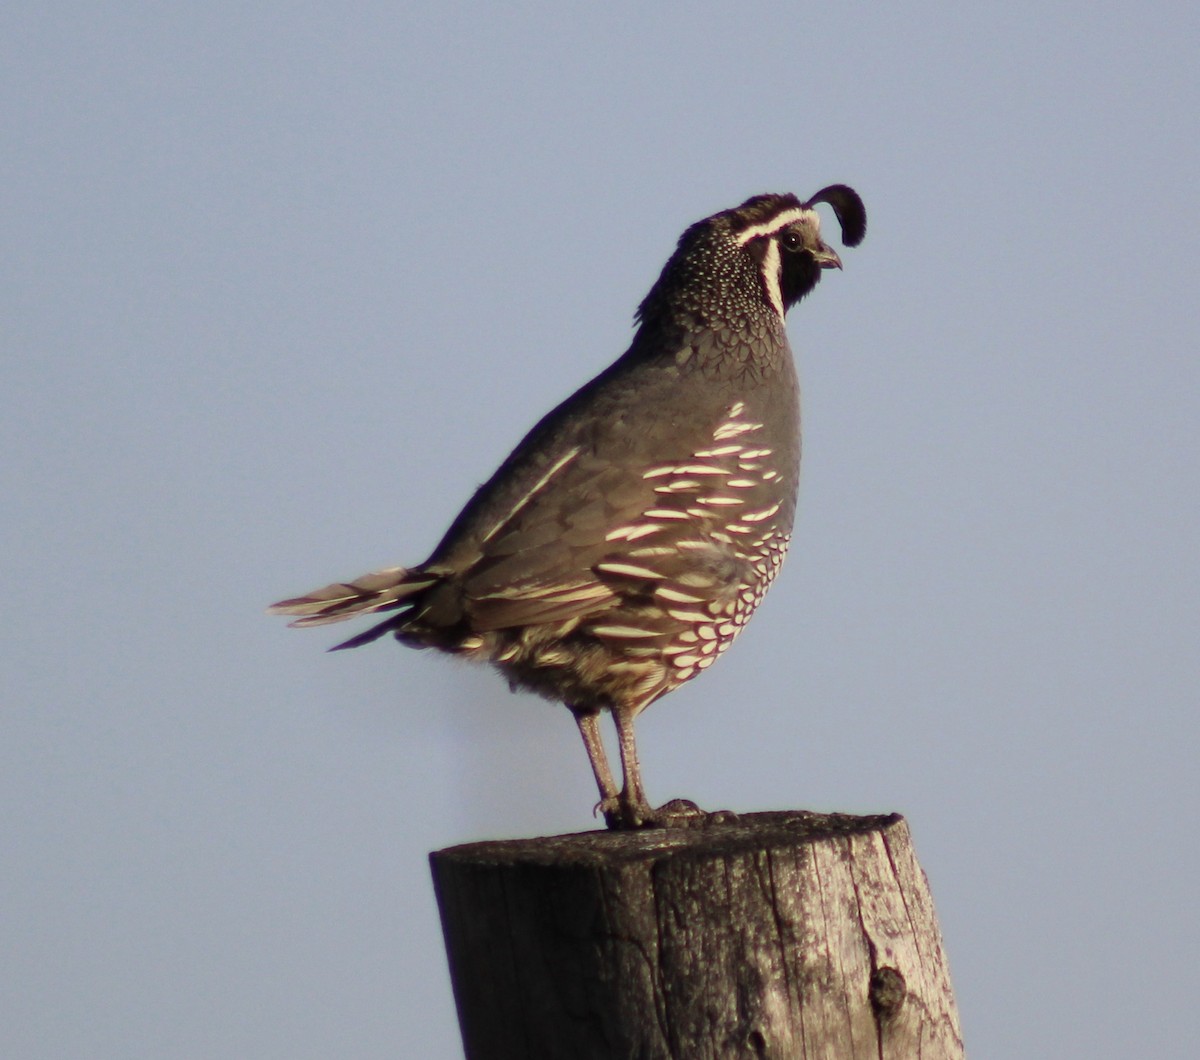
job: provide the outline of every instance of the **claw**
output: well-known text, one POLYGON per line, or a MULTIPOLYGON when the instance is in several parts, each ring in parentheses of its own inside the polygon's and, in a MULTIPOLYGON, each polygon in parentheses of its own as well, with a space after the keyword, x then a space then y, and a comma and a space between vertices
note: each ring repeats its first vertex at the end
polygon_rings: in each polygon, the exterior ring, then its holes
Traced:
POLYGON ((616 796, 602 799, 593 806, 593 817, 602 814, 609 829, 614 830, 623 828, 620 803, 616 796))

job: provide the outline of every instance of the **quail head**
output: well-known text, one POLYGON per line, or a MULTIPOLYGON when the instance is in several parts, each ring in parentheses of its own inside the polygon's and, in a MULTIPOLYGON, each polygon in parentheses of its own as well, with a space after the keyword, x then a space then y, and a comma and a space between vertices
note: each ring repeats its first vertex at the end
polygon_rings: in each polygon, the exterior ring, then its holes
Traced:
POLYGON ((544 417, 469 501, 428 559, 417 566, 386 569, 274 604, 271 612, 295 617, 294 626, 316 625, 387 611, 387 619, 336 647, 356 647, 389 634, 412 647, 431 647, 494 665, 512 684, 564 703, 575 717, 600 791, 599 807, 610 827, 638 827, 662 822, 644 794, 634 739, 634 718, 650 704, 710 666, 744 627, 776 575, 788 548, 795 510, 800 454, 798 384, 783 317, 840 259, 822 237, 816 205, 831 206, 847 246, 857 246, 865 236, 867 216, 857 192, 834 184, 803 202, 791 194, 760 195, 690 226, 639 309, 633 344, 617 361, 544 417), (600 737, 599 716, 611 712, 618 735, 624 783, 618 790, 600 737))

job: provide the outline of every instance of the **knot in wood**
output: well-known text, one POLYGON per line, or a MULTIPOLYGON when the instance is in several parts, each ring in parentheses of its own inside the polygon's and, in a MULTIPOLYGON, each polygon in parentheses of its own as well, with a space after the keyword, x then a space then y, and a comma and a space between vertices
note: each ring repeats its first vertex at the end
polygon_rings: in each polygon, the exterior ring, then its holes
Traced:
POLYGON ((903 1006, 907 993, 905 978, 895 967, 883 966, 874 970, 870 978, 869 989, 869 999, 877 1020, 881 1023, 895 1018, 903 1006))

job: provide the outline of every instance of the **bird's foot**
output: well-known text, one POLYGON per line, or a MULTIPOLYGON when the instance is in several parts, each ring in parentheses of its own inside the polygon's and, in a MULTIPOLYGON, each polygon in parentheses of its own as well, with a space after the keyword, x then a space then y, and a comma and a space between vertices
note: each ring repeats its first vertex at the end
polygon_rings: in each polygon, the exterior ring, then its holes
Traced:
POLYGON ((684 799, 673 799, 655 809, 646 803, 620 800, 606 800, 598 805, 597 809, 604 813, 606 822, 610 830, 625 830, 655 828, 699 828, 736 821, 736 815, 726 810, 711 812, 704 811, 694 802, 684 799))
POLYGON ((706 811, 690 800, 682 799, 673 799, 653 811, 654 820, 656 827, 697 829, 724 823, 736 822, 737 816, 729 810, 706 811))
POLYGON ((627 826, 623 824, 622 809, 620 800, 616 795, 599 800, 593 808, 593 816, 603 815, 608 830, 619 830, 627 826))
POLYGON ((595 810, 603 814, 608 828, 614 831, 659 827, 656 813, 643 798, 632 796, 624 790, 619 796, 603 799, 596 805, 595 810))

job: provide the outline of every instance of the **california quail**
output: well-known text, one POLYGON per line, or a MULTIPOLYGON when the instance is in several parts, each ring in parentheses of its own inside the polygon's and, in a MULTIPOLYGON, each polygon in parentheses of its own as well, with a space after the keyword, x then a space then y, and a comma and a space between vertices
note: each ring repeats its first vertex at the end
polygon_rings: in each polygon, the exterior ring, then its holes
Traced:
POLYGON ((638 827, 658 821, 643 792, 634 739, 633 721, 646 706, 711 665, 749 619, 778 571, 788 547, 796 500, 800 451, 797 377, 784 326, 784 313, 817 285, 823 269, 842 267, 839 257, 821 238, 816 203, 832 206, 847 246, 858 246, 866 232, 865 206, 852 188, 833 184, 803 203, 793 195, 761 195, 690 226, 637 312, 638 329, 627 353, 542 419, 463 509, 428 560, 416 567, 387 569, 275 604, 271 612, 295 616, 294 626, 318 625, 383 610, 397 613, 337 647, 356 647, 390 633, 399 641, 492 663, 512 684, 564 702, 575 716, 600 790, 600 806, 610 827, 638 827), (618 793, 599 735, 599 713, 611 710, 618 733, 624 784, 618 793))

